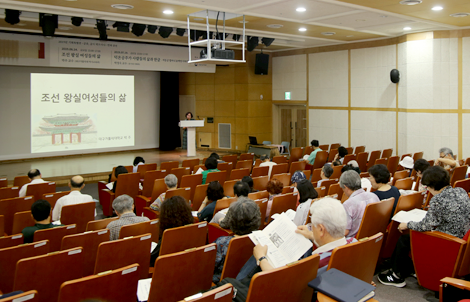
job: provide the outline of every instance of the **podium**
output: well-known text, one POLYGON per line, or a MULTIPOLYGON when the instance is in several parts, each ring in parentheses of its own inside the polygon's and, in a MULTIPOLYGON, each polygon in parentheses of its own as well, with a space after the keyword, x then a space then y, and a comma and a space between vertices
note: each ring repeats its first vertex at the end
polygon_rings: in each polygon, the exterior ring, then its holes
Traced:
POLYGON ((196 127, 203 127, 204 125, 204 120, 183 120, 179 122, 179 126, 182 127, 186 127, 187 129, 187 155, 188 157, 192 157, 196 156, 196 127))

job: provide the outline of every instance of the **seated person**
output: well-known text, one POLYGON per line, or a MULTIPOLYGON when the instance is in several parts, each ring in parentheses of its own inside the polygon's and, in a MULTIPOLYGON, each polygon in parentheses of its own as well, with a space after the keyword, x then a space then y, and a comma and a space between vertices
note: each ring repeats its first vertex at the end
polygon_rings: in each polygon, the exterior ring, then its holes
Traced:
POLYGON ((284 186, 282 182, 275 178, 273 178, 268 182, 267 186, 267 190, 269 194, 269 197, 267 206, 266 217, 266 221, 269 221, 270 214, 272 206, 273 198, 281 194, 284 186))
POLYGON ((439 158, 436 159, 434 165, 438 165, 443 167, 448 170, 460 166, 458 160, 455 160, 454 157, 453 153, 451 149, 446 147, 444 147, 439 150, 439 158))
POLYGON ((217 245, 217 250, 213 280, 214 284, 219 281, 223 268, 230 240, 235 237, 249 234, 253 231, 258 230, 261 223, 261 216, 259 206, 253 201, 245 197, 241 197, 234 203, 232 203, 227 214, 227 225, 234 234, 234 236, 223 236, 218 238, 215 242, 217 245))
POLYGON ((135 158, 133 164, 133 173, 139 172, 138 171, 138 166, 145 164, 145 159, 144 161, 143 157, 138 156, 136 157, 135 158))
MULTIPOLYGON (((71 191, 69 194, 62 197, 58 199, 55 205, 52 213, 52 217, 53 221, 60 221, 62 208, 64 206, 78 204, 82 203, 93 202, 92 196, 85 194, 81 194, 81 190, 85 187, 84 178, 78 175, 73 177, 72 177, 68 183, 69 188, 70 187, 71 191)), ((95 217, 96 215, 96 209, 95 211, 95 217)))
POLYGON ((124 194, 117 197, 113 200, 112 206, 114 210, 118 216, 118 219, 109 223, 106 228, 110 230, 110 240, 115 240, 119 239, 120 230, 122 226, 142 222, 149 221, 149 218, 136 216, 134 212, 134 202, 133 198, 128 195, 124 194))
POLYGON ((32 243, 34 240, 34 232, 38 230, 53 228, 59 226, 63 225, 53 225, 51 222, 51 207, 48 201, 40 199, 32 203, 31 210, 31 214, 35 222, 35 226, 25 227, 22 231, 23 236, 24 240, 24 243, 32 243))
POLYGON ((319 148, 319 141, 317 140, 312 140, 311 143, 312 148, 313 146, 313 151, 309 154, 311 155, 306 155, 304 156, 304 160, 305 160, 311 165, 313 165, 315 161, 316 155, 319 151, 323 151, 319 148))
POLYGON ((325 164, 322 168, 320 176, 321 176, 321 181, 320 179, 317 183, 317 187, 320 187, 322 182, 329 179, 333 173, 333 169, 330 164, 325 164))
MULTIPOLYGON (((430 231, 432 230, 442 232, 458 238, 463 238, 470 226, 470 200, 466 191, 462 188, 457 187, 453 189, 450 185, 450 180, 449 173, 443 168, 439 166, 433 166, 425 170, 423 174, 422 182, 433 196, 429 204, 429 208, 424 218, 418 222, 411 221, 407 223, 400 223, 398 229, 403 231, 408 229, 421 232, 430 231)), ((383 284, 398 287, 402 287, 406 286, 405 278, 412 274, 414 270, 413 266, 413 262, 409 255, 411 249, 410 242, 410 234, 400 236, 391 258, 391 270, 385 273, 379 274, 378 279, 383 284)))
MULTIPOLYGON (((173 174, 168 174, 164 179, 165 184, 167 188, 168 189, 166 190, 177 189, 178 181, 177 177, 173 174)), ((160 211, 160 208, 164 200, 165 200, 166 192, 162 192, 157 198, 150 206, 151 209, 156 211, 160 211)))
POLYGON ((412 157, 408 156, 406 156, 398 164, 404 168, 409 171, 409 175, 406 177, 410 177, 411 175, 414 164, 414 161, 412 157))
POLYGON ((380 200, 388 199, 392 197, 395 198, 390 219, 394 216, 396 206, 401 195, 398 189, 394 186, 389 185, 390 177, 390 173, 386 165, 381 164, 372 166, 368 171, 369 173, 369 179, 371 183, 372 188, 377 190, 371 193, 377 195, 380 200))
POLYGON ((335 160, 331 163, 333 167, 334 166, 341 166, 342 164, 342 162, 341 161, 337 159, 338 160, 335 160))
POLYGON ((317 192, 310 181, 306 179, 297 182, 297 188, 299 192, 300 198, 299 200, 300 204, 296 210, 296 214, 293 221, 297 226, 304 225, 306 222, 310 207, 312 200, 318 197, 318 193, 317 192))
POLYGON ((355 171, 349 170, 342 173, 339 182, 339 184, 348 198, 343 204, 347 215, 347 223, 345 236, 349 238, 355 236, 359 229, 366 206, 370 203, 379 201, 379 198, 375 194, 364 191, 361 187, 361 180, 359 174, 355 171))
MULTIPOLYGON (((294 188, 293 192, 298 192, 297 187, 297 183, 302 180, 307 178, 306 177, 305 175, 302 171, 298 170, 300 171, 295 171, 293 175, 291 177, 291 185, 295 187, 294 188)), ((297 205, 298 207, 300 196, 300 195, 297 195, 297 205)))
POLYGON ((418 192, 422 192, 423 198, 423 205, 426 201, 428 193, 427 188, 426 186, 422 184, 422 180, 424 171, 430 167, 430 166, 429 162, 424 159, 418 159, 414 164, 413 168, 416 172, 416 176, 419 177, 418 190, 418 192))
POLYGON ((259 191, 257 189, 256 191, 253 187, 253 178, 252 180, 251 176, 245 176, 240 180, 243 182, 247 183, 248 187, 249 185, 250 193, 257 192, 259 191))
POLYGON ((208 184, 207 190, 207 195, 203 202, 198 210, 198 214, 197 215, 200 222, 205 221, 211 221, 213 216, 216 205, 217 200, 225 198, 223 186, 217 181, 213 181, 208 184))
POLYGON ((272 178, 271 177, 272 167, 275 165, 277 165, 277 163, 270 161, 270 160, 269 156, 265 155, 261 155, 260 159, 261 161, 260 167, 268 166, 269 168, 268 175, 268 179, 272 178))
POLYGON ((217 159, 213 157, 208 157, 205 162, 205 166, 207 170, 201 172, 202 176, 202 184, 204 184, 206 183, 207 175, 212 172, 219 172, 221 171, 217 169, 218 162, 217 159))
POLYGON ((19 197, 25 197, 26 195, 27 188, 29 184, 34 184, 43 183, 47 182, 42 179, 42 177, 41 172, 37 169, 33 169, 28 172, 28 178, 30 179, 30 183, 22 186, 19 192, 19 197))
POLYGON ((271 160, 276 156, 280 156, 281 155, 279 149, 277 148, 272 148, 270 152, 269 158, 270 156, 271 160))
POLYGON ((234 192, 234 194, 236 197, 240 197, 242 196, 247 197, 250 192, 250 188, 248 184, 247 183, 242 181, 237 181, 239 182, 236 182, 233 188, 234 192))
POLYGON ((225 161, 221 160, 219 155, 217 153, 213 152, 214 153, 211 153, 209 157, 215 158, 216 159, 218 163, 225 163, 225 161))
POLYGON ((338 161, 341 163, 342 166, 344 158, 347 154, 348 156, 348 151, 345 147, 341 146, 338 148, 338 152, 335 156, 333 162, 338 161))
POLYGON ((116 179, 116 181, 112 182, 110 182, 105 186, 114 193, 116 192, 117 182, 118 176, 121 174, 126 174, 128 173, 127 169, 123 166, 117 166, 114 171, 114 175, 116 179))
POLYGON ((188 203, 183 197, 179 196, 174 196, 170 198, 165 200, 162 204, 160 211, 159 221, 160 225, 160 238, 156 248, 151 252, 150 266, 153 267, 158 256, 160 251, 163 232, 168 229, 179 227, 194 223, 194 219, 191 212, 191 208, 188 203))

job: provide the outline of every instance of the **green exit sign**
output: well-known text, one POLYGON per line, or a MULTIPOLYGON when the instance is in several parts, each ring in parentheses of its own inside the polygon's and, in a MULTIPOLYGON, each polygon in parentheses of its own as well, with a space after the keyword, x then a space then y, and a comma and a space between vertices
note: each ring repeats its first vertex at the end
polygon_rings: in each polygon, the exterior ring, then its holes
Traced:
POLYGON ((285 92, 285 100, 290 100, 291 98, 291 92, 285 92))

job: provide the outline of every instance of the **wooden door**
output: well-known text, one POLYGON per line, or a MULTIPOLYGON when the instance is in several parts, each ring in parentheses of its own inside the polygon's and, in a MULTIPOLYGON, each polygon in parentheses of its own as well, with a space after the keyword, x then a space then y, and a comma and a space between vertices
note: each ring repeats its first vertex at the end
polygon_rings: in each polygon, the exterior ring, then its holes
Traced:
POLYGON ((287 108, 285 109, 281 109, 281 141, 285 141, 290 142, 291 146, 292 144, 292 128, 293 130, 292 121, 292 109, 287 108))
POLYGON ((290 142, 290 147, 303 147, 307 146, 307 127, 306 110, 305 106, 283 106, 280 110, 280 125, 281 141, 286 141, 290 142))

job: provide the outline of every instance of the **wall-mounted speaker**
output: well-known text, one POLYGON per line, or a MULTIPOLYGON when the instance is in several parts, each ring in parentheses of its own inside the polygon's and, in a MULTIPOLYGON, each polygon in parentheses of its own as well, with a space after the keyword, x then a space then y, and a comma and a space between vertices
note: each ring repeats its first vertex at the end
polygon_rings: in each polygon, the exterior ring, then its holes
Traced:
POLYGON ((396 83, 395 84, 399 82, 400 78, 400 74, 398 70, 396 69, 392 69, 390 73, 390 78, 392 83, 396 83))
POLYGON ((260 53, 261 54, 256 54, 255 69, 255 74, 262 75, 267 75, 268 73, 269 59, 269 55, 260 53))

